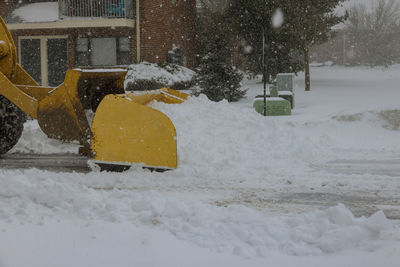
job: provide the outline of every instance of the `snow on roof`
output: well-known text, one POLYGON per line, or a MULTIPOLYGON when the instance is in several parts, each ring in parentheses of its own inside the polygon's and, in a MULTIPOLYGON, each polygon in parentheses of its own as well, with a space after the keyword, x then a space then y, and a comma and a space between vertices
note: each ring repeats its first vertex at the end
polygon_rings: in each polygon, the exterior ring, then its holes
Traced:
POLYGON ((15 9, 12 13, 12 17, 17 17, 23 22, 44 22, 57 21, 59 18, 59 9, 58 2, 43 2, 41 3, 35 3, 24 5, 15 9))

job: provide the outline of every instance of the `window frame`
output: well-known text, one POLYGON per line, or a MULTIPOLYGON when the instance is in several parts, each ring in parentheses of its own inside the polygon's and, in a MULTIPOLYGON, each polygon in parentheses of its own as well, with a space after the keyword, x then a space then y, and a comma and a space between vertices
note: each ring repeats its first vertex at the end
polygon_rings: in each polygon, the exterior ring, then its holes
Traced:
POLYGON ((48 61, 47 40, 50 39, 66 39, 67 41, 67 58, 69 58, 68 43, 68 35, 26 35, 22 36, 18 36, 18 63, 21 64, 22 57, 21 56, 21 40, 28 39, 39 39, 40 41, 40 57, 41 63, 40 61, 41 67, 41 84, 44 86, 48 86, 49 83, 48 78, 48 61))
POLYGON ((75 54, 75 65, 78 67, 98 67, 127 66, 132 63, 132 38, 125 36, 111 36, 97 37, 81 36, 76 39, 74 50, 75 54), (91 50, 93 49, 91 45, 92 43, 92 39, 96 38, 111 38, 115 39, 116 43, 116 65, 93 65, 91 58, 92 53, 91 50), (78 39, 87 39, 87 52, 78 51, 78 39), (79 54, 86 53, 85 57, 87 57, 87 64, 81 64, 82 61, 78 59, 79 54), (121 39, 124 39, 125 38, 129 41, 125 44, 128 50, 121 49, 121 39))

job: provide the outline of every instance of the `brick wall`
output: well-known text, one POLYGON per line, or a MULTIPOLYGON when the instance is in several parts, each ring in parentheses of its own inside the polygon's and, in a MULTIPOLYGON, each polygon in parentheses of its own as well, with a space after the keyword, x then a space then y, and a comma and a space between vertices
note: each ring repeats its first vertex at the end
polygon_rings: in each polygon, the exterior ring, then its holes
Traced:
POLYGON ((313 47, 310 54, 312 61, 321 62, 331 61, 336 64, 343 65, 347 65, 358 64, 362 58, 366 55, 367 51, 364 44, 357 41, 352 34, 347 32, 344 30, 339 30, 334 37, 327 42, 313 47))
POLYGON ((345 59, 344 58, 344 52, 346 47, 345 43, 347 39, 344 39, 344 31, 338 31, 334 37, 330 39, 325 43, 314 46, 310 51, 310 60, 317 62, 324 62, 331 61, 336 64, 343 64, 345 59))
POLYGON ((0 16, 3 17, 8 14, 9 11, 13 5, 14 1, 15 0, 0 0, 0 16))
POLYGON ((168 51, 172 50, 174 44, 183 49, 185 59, 187 67, 193 67, 195 63, 196 11, 196 0, 146 0, 141 2, 141 59, 151 62, 165 62, 168 51))
MULTIPOLYGON (((149 62, 160 63, 165 62, 168 51, 171 51, 174 45, 183 49, 186 66, 193 67, 195 63, 196 49, 196 0, 140 0, 141 30, 141 59, 149 62)), ((114 29, 106 28, 80 28, 76 29, 55 29, 13 30, 12 32, 16 45, 18 44, 17 39, 18 36, 68 35, 68 49, 69 67, 74 67, 75 63, 75 41, 78 36, 83 37, 118 37, 127 36, 131 38, 131 63, 136 62, 136 29, 128 28, 118 28, 114 29)), ((135 0, 133 0, 134 5, 133 10, 135 14, 135 0)))

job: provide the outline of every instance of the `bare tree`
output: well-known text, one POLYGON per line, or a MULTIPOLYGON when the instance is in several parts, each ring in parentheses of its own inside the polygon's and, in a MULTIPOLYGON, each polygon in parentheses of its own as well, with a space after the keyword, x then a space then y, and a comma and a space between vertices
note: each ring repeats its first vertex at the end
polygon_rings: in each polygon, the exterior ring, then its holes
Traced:
POLYGON ((332 27, 344 21, 346 16, 338 15, 335 11, 336 7, 341 4, 345 0, 326 0, 322 1, 318 0, 285 0, 286 7, 288 16, 290 19, 288 23, 289 30, 294 34, 300 47, 303 51, 304 56, 305 78, 305 90, 310 92, 311 88, 309 49, 312 45, 324 42, 329 38, 329 34, 331 31, 332 27))
POLYGON ((372 65, 389 65, 400 59, 400 50, 397 43, 400 39, 400 4, 392 0, 379 0, 374 4, 373 2, 369 8, 364 3, 350 8, 348 12, 347 31, 350 33, 351 41, 357 56, 353 59, 353 63, 372 65))

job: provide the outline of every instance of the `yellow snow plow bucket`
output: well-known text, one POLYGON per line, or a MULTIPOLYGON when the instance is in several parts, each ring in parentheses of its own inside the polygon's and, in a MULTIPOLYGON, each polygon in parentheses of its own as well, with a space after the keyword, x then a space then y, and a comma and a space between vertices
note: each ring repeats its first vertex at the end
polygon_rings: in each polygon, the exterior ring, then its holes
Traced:
POLYGON ((111 163, 117 165, 128 165, 134 163, 148 167, 159 169, 169 169, 177 167, 177 146, 176 131, 174 126, 170 119, 163 113, 145 105, 154 100, 161 101, 167 103, 182 103, 189 95, 165 88, 141 95, 135 94, 107 95, 101 102, 94 116, 91 130, 93 134, 90 142, 92 150, 94 154, 94 161, 99 164, 106 163, 111 163))
POLYGON ((80 152, 92 158, 97 164, 116 166, 128 166, 136 164, 157 169, 172 169, 177 167, 177 144, 175 127, 166 115, 146 105, 154 100, 172 104, 182 103, 189 95, 168 88, 164 88, 143 93, 131 93, 125 94, 123 85, 126 71, 121 69, 101 70, 68 70, 63 83, 55 88, 40 86, 17 62, 16 48, 11 35, 0 16, 0 94, 10 101, 31 117, 37 120, 42 130, 49 137, 64 141, 79 141, 81 146, 80 152), (91 127, 86 114, 89 109, 95 111, 91 127))
POLYGON ((182 103, 189 95, 167 88, 139 93, 133 93, 123 94, 123 82, 126 72, 122 71, 82 70, 68 70, 64 84, 50 91, 44 98, 39 101, 37 118, 41 128, 49 137, 66 141, 78 140, 81 145, 81 152, 93 158, 94 162, 109 170, 119 170, 118 166, 129 166, 135 164, 157 169, 172 169, 177 167, 177 146, 175 126, 165 114, 145 105, 154 100, 171 104, 182 103), (95 111, 91 126, 84 112, 89 109, 95 111))

